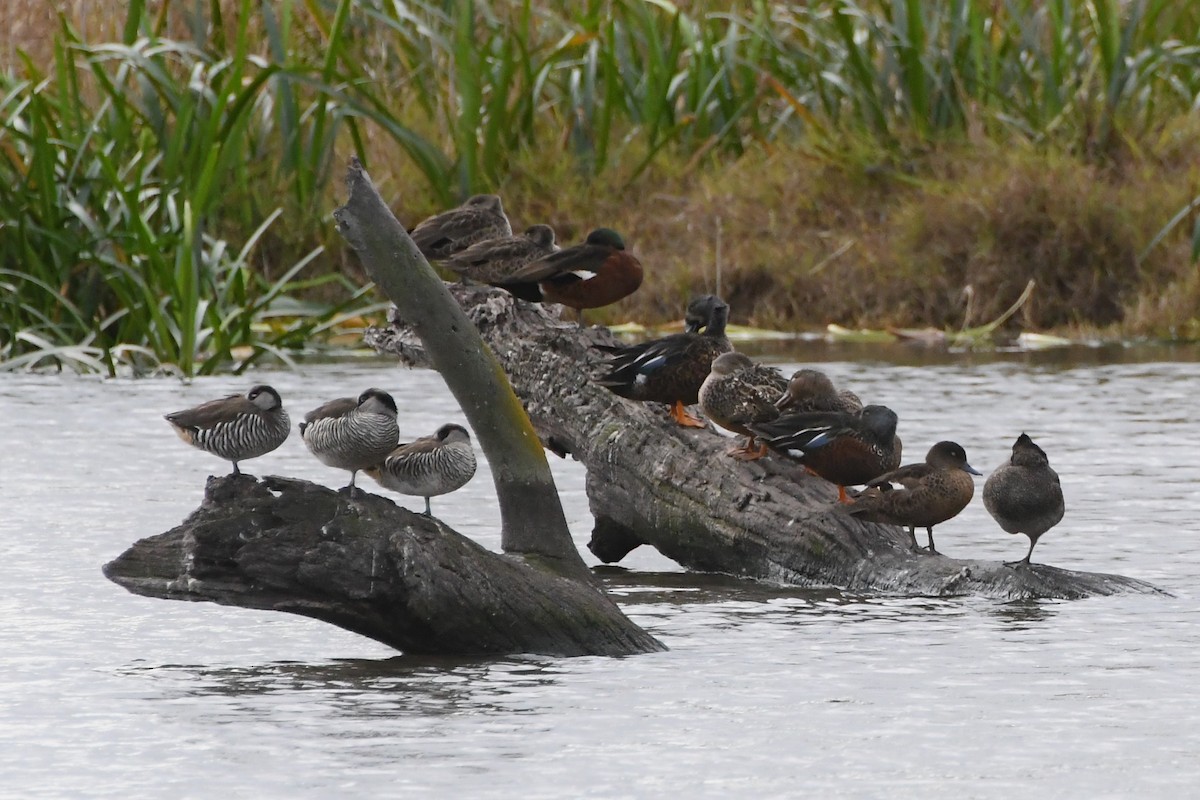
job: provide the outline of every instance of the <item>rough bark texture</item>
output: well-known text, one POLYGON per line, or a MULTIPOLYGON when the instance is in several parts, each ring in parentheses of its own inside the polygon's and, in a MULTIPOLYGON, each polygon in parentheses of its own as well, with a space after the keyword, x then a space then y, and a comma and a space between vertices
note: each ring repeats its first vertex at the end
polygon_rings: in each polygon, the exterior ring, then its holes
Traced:
POLYGON ((335 214, 339 230, 354 247, 367 271, 411 322, 424 356, 437 368, 462 407, 491 466, 501 509, 503 557, 489 552, 432 519, 408 512, 386 499, 364 494, 354 500, 310 483, 276 477, 261 483, 245 475, 209 480, 204 503, 184 524, 162 535, 140 541, 104 568, 106 576, 135 593, 170 599, 197 600, 298 613, 323 620, 412 653, 462 654, 531 652, 561 655, 625 655, 663 649, 662 645, 631 622, 603 594, 574 546, 543 449, 500 365, 355 161, 346 176, 351 197, 335 214))
MULTIPOLYGON (((980 595, 1002 599, 1073 598, 1131 592, 1152 593, 1161 591, 1145 582, 1121 576, 1068 571, 1044 565, 1013 569, 998 562, 968 561, 911 552, 904 529, 854 520, 836 504, 836 489, 777 455, 746 464, 723 455, 730 441, 712 430, 684 429, 670 422, 663 406, 625 401, 589 380, 603 369, 603 359, 590 345, 616 341, 604 328, 583 329, 555 318, 546 308, 517 301, 498 289, 456 286, 451 289, 501 361, 547 449, 579 459, 587 468, 587 490, 595 525, 589 549, 605 562, 617 562, 638 545, 648 544, 686 567, 764 579, 798 586, 831 585, 854 591, 928 595, 980 595)), ((406 324, 394 318, 388 328, 368 330, 366 342, 411 364, 428 364, 421 346, 406 324)))
POLYGON ((424 346, 429 363, 440 373, 469 420, 475 436, 488 459, 496 486, 502 521, 502 549, 509 553, 524 553, 544 558, 551 567, 585 581, 591 578, 574 545, 544 453, 533 430, 499 364, 404 229, 381 198, 356 160, 352 162, 346 180, 350 193, 345 205, 333 212, 340 232, 357 252, 366 271, 403 314, 424 346))
POLYGON ((176 529, 139 541, 103 569, 107 577, 134 593, 164 599, 189 600, 294 613, 323 620, 413 654, 477 654, 624 655, 664 649, 655 639, 630 623, 617 607, 591 585, 530 566, 525 558, 493 554, 432 518, 404 510, 389 499, 365 493, 355 498, 306 481, 233 475, 209 479, 202 505, 176 529))

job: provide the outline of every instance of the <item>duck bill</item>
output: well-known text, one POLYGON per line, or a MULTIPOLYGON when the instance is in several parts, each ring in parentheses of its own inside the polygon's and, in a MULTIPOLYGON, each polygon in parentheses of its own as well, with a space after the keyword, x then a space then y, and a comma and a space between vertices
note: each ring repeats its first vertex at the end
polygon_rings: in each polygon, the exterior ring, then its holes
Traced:
POLYGON ((963 469, 970 474, 978 476, 982 476, 982 473, 978 471, 972 467, 968 464, 964 463, 963 469))

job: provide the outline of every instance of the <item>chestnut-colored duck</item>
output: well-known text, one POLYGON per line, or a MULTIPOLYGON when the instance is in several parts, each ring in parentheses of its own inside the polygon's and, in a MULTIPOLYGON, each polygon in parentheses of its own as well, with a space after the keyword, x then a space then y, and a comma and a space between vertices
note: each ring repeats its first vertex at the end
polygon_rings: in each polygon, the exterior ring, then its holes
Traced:
POLYGON ((697 403, 699 391, 710 371, 712 362, 715 358, 734 349, 725 334, 729 306, 713 294, 691 300, 687 310, 688 331, 632 345, 618 346, 602 346, 598 348, 610 354, 609 371, 596 381, 622 397, 637 401, 665 403, 671 406, 671 415, 678 424, 689 427, 705 427, 705 423, 687 412, 685 406, 697 403))
POLYGON ((607 227, 591 231, 583 243, 559 250, 527 264, 496 284, 522 299, 538 302, 562 304, 578 311, 610 305, 631 294, 639 288, 643 279, 643 269, 639 260, 627 251, 620 235, 607 227))
POLYGON ((750 425, 750 429, 770 448, 799 461, 819 476, 837 485, 841 503, 850 502, 845 486, 864 484, 899 467, 902 449, 901 441, 895 434, 898 418, 891 409, 880 405, 868 405, 858 414, 835 412, 812 412, 782 416, 774 421, 750 425))
POLYGON ((973 497, 974 482, 971 476, 981 474, 969 465, 963 448, 955 442, 941 440, 930 449, 924 462, 903 466, 868 483, 867 488, 846 511, 851 514, 867 521, 907 526, 913 548, 918 549, 915 533, 915 527, 925 527, 928 535, 928 553, 937 554, 931 528, 954 517, 964 509, 973 497))

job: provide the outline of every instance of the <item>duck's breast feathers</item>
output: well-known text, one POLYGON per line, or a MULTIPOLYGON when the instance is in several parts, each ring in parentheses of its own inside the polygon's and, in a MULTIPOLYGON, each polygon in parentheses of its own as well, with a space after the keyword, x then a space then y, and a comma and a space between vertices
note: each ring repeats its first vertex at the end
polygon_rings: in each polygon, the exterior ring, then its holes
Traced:
POLYGON ((1017 466, 1007 463, 993 471, 984 484, 983 495, 985 507, 1003 529, 1011 533, 1018 532, 1040 534, 1060 521, 1065 512, 1064 496, 1058 475, 1048 467, 1033 468, 1017 466))

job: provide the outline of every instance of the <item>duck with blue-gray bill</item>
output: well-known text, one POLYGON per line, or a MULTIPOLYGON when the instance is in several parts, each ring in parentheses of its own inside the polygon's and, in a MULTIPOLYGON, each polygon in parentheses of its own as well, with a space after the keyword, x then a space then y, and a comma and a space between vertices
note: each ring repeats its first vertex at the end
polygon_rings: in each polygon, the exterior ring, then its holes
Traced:
POLYGON ((779 371, 766 365, 758 364, 745 355, 735 351, 720 355, 712 361, 711 371, 699 390, 699 405, 706 417, 719 426, 748 438, 726 453, 739 460, 756 460, 766 455, 769 449, 763 444, 757 442, 754 433, 746 426, 776 419, 780 413, 773 401, 786 387, 787 381, 779 371))
POLYGON ((864 491, 847 510, 850 514, 867 521, 907 526, 913 550, 919 549, 915 535, 915 527, 925 527, 928 535, 928 553, 937 554, 932 531, 933 527, 954 517, 964 509, 973 497, 974 483, 972 476, 981 474, 969 465, 963 448, 953 441, 940 441, 929 450, 924 462, 903 466, 868 483, 864 491))
POLYGON ((425 516, 431 516, 430 498, 450 493, 464 486, 475 475, 477 464, 469 433, 464 427, 456 424, 447 424, 440 427, 435 434, 398 446, 379 464, 363 470, 385 488, 407 495, 422 496, 425 501, 425 516))
POLYGON ((478 242, 512 235, 511 224, 503 209, 501 198, 497 195, 473 195, 460 206, 429 217, 414 227, 409 233, 413 241, 428 261, 435 261, 449 258, 478 242))
POLYGON ((290 421, 277 391, 267 385, 256 385, 245 395, 233 395, 206 402, 196 407, 164 415, 179 437, 190 445, 232 462, 234 475, 241 474, 238 462, 254 458, 275 450, 286 440, 290 430, 290 421))
POLYGON ((351 495, 355 495, 355 477, 357 472, 381 463, 396 446, 399 439, 396 404, 391 395, 379 389, 372 388, 365 391, 357 398, 349 397, 337 399, 324 404, 308 413, 299 427, 302 438, 309 450, 325 465, 352 472, 348 487, 351 495))
POLYGON ((811 412, 782 416, 775 420, 748 426, 769 448, 797 460, 815 474, 837 485, 839 502, 850 502, 845 486, 865 484, 898 467, 901 459, 902 443, 896 432, 898 417, 892 410, 882 405, 867 405, 860 413, 852 414, 841 412, 811 412))
POLYGON ((1040 537, 1064 518, 1065 504, 1059 476, 1050 466, 1045 452, 1023 432, 1013 445, 1011 457, 991 474, 984 485, 983 498, 985 507, 1002 529, 1011 534, 1024 533, 1030 540, 1029 550, 1022 560, 1006 563, 1010 566, 1028 565, 1034 548, 1040 537))
POLYGON ((671 416, 679 425, 687 427, 705 427, 705 423, 686 411, 686 406, 697 403, 700 388, 710 373, 713 359, 734 349, 725 334, 729 306, 716 295, 707 295, 691 300, 686 313, 687 328, 684 332, 632 345, 596 346, 609 355, 608 371, 595 381, 621 397, 637 401, 666 403, 671 406, 671 416))

